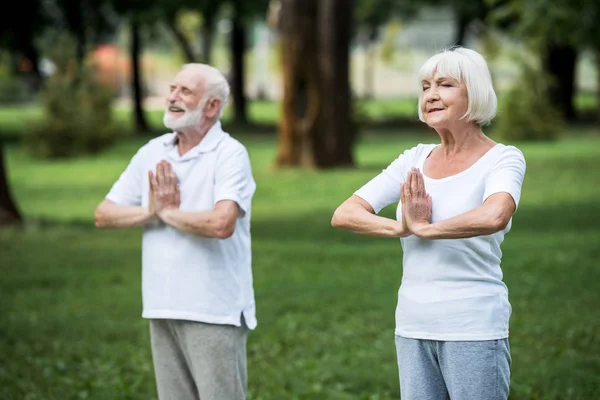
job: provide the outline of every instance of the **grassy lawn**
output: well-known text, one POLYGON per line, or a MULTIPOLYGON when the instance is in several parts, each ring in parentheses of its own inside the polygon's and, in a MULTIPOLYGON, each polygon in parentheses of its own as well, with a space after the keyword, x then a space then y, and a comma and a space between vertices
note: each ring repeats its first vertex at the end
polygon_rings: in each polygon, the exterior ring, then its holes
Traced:
MULTIPOLYGON (((250 399, 397 399, 399 395, 393 332, 396 296, 402 273, 400 244, 395 240, 362 237, 330 228, 330 218, 336 206, 408 147, 420 142, 438 141, 436 137, 415 132, 401 135, 366 135, 357 146, 358 169, 320 172, 274 171, 271 167, 275 147, 271 136, 239 135, 249 150, 258 187, 253 208, 253 261, 258 327, 248 338, 250 399)), ((101 231, 93 227, 93 210, 143 141, 134 138, 123 142, 102 156, 66 161, 45 162, 29 158, 15 144, 7 147, 8 166, 15 197, 30 222, 24 230, 0 230, 0 399, 156 399, 147 323, 141 317, 140 258, 141 230, 101 231)), ((596 177, 600 166, 600 137, 583 132, 555 143, 519 145, 529 162, 521 204, 505 242, 503 269, 513 308, 510 343, 513 357, 511 399, 600 399, 600 285, 600 229, 600 186, 596 177)), ((393 216, 393 206, 384 209, 386 215, 393 216)))

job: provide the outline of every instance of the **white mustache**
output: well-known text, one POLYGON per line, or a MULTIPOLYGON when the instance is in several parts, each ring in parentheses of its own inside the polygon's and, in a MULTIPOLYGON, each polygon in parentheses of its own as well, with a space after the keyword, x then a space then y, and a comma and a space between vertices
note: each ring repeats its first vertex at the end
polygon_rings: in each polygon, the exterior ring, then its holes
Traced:
POLYGON ((175 102, 167 105, 167 109, 169 109, 171 107, 176 107, 181 109, 187 112, 189 111, 187 107, 183 104, 179 102, 175 102))

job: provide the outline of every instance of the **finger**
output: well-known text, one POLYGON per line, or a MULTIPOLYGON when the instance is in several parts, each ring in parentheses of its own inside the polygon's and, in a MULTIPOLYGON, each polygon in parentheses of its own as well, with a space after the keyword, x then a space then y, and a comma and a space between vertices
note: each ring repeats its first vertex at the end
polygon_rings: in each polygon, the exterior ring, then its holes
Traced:
POLYGON ((163 183, 166 185, 170 184, 169 183, 169 179, 168 164, 167 162, 163 160, 162 165, 162 173, 163 183))
POLYGON ((401 203, 404 203, 405 198, 404 193, 404 187, 405 183, 403 183, 401 184, 400 195, 400 199, 401 203))
POLYGON ((417 169, 416 172, 415 176, 417 183, 417 190, 420 195, 426 195, 424 184, 424 180, 422 175, 419 169, 417 169))
POLYGON ((173 169, 172 165, 169 163, 167 163, 167 168, 168 174, 169 184, 175 186, 177 183, 177 178, 173 169))
POLYGON ((419 195, 418 190, 418 185, 416 173, 416 169, 413 169, 411 173, 411 194, 414 196, 419 195))
POLYGON ((171 168, 169 163, 167 162, 166 161, 163 165, 164 171, 165 185, 168 187, 170 187, 172 183, 171 182, 171 168))
POLYGON ((159 162, 156 166, 156 181, 159 185, 163 183, 162 164, 162 162, 159 162))
POLYGON ((149 177, 151 190, 154 191, 158 183, 157 182, 157 176, 151 171, 149 171, 149 177))
POLYGON ((407 175, 406 181, 404 184, 405 192, 405 196, 408 198, 410 195, 411 186, 412 178, 412 169, 410 169, 407 175))

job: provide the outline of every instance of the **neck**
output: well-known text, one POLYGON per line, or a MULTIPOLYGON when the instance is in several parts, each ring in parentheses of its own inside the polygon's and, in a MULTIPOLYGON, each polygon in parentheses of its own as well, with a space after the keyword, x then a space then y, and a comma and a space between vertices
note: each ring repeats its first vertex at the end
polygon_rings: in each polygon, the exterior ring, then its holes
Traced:
POLYGON ((478 125, 474 124, 466 124, 459 127, 452 128, 436 129, 441 139, 442 148, 444 152, 444 154, 449 155, 460 153, 460 152, 478 147, 485 143, 492 142, 491 139, 487 138, 478 125))
POLYGON ((199 126, 189 127, 176 131, 177 137, 177 144, 180 155, 184 154, 194 147, 198 145, 217 121, 213 119, 203 121, 199 126))

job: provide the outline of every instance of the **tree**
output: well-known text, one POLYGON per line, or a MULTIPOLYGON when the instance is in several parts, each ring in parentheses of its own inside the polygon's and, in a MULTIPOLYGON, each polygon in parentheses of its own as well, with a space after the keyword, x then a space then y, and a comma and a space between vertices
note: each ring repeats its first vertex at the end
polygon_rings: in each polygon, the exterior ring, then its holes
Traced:
POLYGON ((130 55, 132 62, 132 87, 134 110, 134 125, 137 132, 145 132, 149 131, 149 126, 146 119, 143 107, 143 80, 140 60, 141 50, 141 46, 139 16, 134 14, 130 18, 131 43, 130 44, 130 55))
POLYGON ((130 34, 129 50, 132 70, 132 81, 131 81, 134 129, 138 132, 145 132, 149 131, 149 125, 145 115, 143 106, 144 88, 142 71, 141 66, 141 56, 143 45, 141 35, 141 29, 157 21, 157 16, 160 11, 157 0, 150 2, 139 0, 104 0, 111 2, 111 6, 113 10, 128 21, 130 34))
MULTIPOLYGON (((37 90, 41 88, 43 78, 39 68, 40 55, 35 42, 36 39, 45 28, 49 22, 42 10, 41 4, 40 0, 23 0, 12 5, 18 10, 12 13, 6 12, 0 13, 0 47, 8 50, 14 56, 18 59, 22 57, 29 61, 31 68, 32 85, 33 89, 37 90), (14 18, 19 15, 26 15, 28 18, 14 18)), ((15 70, 17 70, 16 66, 19 62, 15 62, 15 70)))
POLYGON ((568 0, 503 0, 492 15, 494 23, 507 27, 517 37, 525 39, 538 55, 546 72, 551 76, 553 84, 550 91, 550 96, 553 103, 559 106, 563 116, 569 119, 574 119, 576 115, 573 99, 576 92, 575 79, 577 60, 580 52, 586 48, 596 51, 600 51, 600 34, 596 26, 600 13, 600 2, 583 0, 574 1, 568 0))
POLYGON ((216 20, 224 0, 160 0, 156 4, 158 18, 162 19, 173 34, 175 38, 182 50, 186 61, 191 63, 199 60, 210 65, 216 20), (194 50, 191 41, 193 38, 179 26, 179 18, 181 12, 199 12, 202 16, 202 23, 199 30, 194 36, 199 33, 201 44, 201 56, 199 57, 194 50))
POLYGON ((22 219, 21 215, 17 208, 15 203, 12 197, 7 176, 4 158, 4 154, 2 142, 0 142, 0 226, 12 225, 21 223, 22 219))
POLYGON ((341 0, 283 0, 278 20, 281 39, 281 53, 283 84, 282 119, 279 130, 278 150, 276 165, 280 167, 286 166, 312 168, 321 168, 355 164, 352 150, 355 137, 355 129, 351 115, 351 96, 349 74, 349 50, 353 2, 341 0))
POLYGON ((232 27, 230 41, 230 49, 232 62, 231 75, 231 81, 234 110, 234 122, 238 124, 248 124, 247 109, 247 100, 245 92, 245 52, 247 44, 246 39, 246 23, 247 23, 242 0, 236 0, 232 2, 233 6, 232 27))
POLYGON ((264 15, 266 8, 267 10, 268 0, 228 0, 227 2, 230 7, 232 26, 230 39, 231 71, 231 77, 230 77, 234 109, 234 122, 245 125, 248 121, 247 110, 247 98, 245 92, 245 57, 247 45, 248 27, 253 18, 258 15, 264 15))

